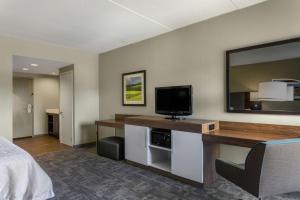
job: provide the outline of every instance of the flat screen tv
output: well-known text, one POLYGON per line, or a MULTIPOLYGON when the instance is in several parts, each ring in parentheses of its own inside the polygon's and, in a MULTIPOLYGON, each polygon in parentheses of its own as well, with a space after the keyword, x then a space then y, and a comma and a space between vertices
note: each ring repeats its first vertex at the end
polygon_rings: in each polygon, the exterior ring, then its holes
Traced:
POLYGON ((171 119, 177 119, 176 116, 182 116, 191 115, 192 113, 192 86, 190 85, 187 85, 183 86, 161 87, 156 88, 155 91, 155 112, 158 114, 168 115, 172 116, 171 119))

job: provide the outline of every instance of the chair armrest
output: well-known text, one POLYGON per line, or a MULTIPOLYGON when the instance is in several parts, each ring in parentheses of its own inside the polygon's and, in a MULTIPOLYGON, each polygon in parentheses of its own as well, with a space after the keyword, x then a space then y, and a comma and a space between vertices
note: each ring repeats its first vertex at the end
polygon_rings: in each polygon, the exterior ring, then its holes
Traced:
POLYGON ((216 171, 218 174, 239 186, 242 184, 243 184, 243 180, 245 175, 245 171, 243 167, 235 163, 223 160, 224 159, 216 159, 215 163, 216 171))

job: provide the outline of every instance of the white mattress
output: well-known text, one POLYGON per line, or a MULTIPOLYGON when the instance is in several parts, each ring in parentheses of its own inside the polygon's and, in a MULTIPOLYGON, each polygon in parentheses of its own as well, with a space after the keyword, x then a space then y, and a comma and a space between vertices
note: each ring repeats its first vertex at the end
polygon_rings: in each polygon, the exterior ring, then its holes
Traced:
POLYGON ((0 137, 0 200, 43 200, 48 199, 54 197, 52 182, 48 175, 45 172, 31 156, 25 151, 10 142, 2 137, 0 137))

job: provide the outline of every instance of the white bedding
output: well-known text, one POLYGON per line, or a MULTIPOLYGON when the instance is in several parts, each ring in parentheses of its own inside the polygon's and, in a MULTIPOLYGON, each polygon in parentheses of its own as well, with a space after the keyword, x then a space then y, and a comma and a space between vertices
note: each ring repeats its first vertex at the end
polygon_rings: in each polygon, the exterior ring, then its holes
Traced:
POLYGON ((25 151, 10 142, 2 137, 0 137, 0 200, 43 200, 48 199, 54 197, 52 182, 48 175, 44 171, 32 157, 25 151))

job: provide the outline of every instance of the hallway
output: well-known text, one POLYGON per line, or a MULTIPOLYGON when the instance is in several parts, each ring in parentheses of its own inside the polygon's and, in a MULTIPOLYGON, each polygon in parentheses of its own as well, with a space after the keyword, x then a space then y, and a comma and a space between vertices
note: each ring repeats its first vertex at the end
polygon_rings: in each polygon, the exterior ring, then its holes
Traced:
POLYGON ((54 137, 46 135, 42 135, 44 136, 39 136, 31 138, 20 139, 16 139, 14 140, 14 144, 18 145, 20 147, 25 150, 33 156, 37 156, 43 154, 52 152, 56 152, 61 151, 66 149, 70 149, 71 147, 68 146, 60 143, 58 139, 54 137))

